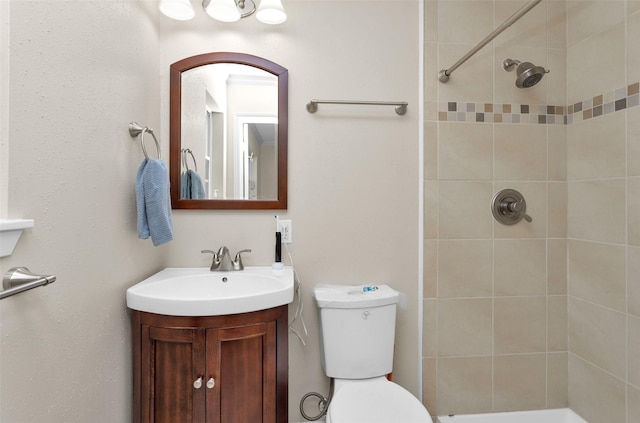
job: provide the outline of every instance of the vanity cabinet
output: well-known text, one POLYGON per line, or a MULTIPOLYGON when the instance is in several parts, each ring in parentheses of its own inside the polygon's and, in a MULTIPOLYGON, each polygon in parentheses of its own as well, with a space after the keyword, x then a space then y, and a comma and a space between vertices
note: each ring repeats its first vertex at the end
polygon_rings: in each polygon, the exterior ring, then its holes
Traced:
POLYGON ((288 372, 287 319, 287 305, 255 312, 223 316, 168 316, 132 310, 133 342, 133 423, 287 423, 288 372))

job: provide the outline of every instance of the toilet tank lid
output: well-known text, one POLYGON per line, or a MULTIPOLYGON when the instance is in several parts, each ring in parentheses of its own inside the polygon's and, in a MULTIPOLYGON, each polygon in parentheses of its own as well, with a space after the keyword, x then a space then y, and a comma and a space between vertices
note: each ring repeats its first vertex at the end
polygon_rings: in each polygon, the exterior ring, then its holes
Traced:
POLYGON ((375 307, 399 303, 400 293, 387 285, 328 285, 322 284, 314 287, 313 291, 313 295, 319 308, 352 308, 375 307))

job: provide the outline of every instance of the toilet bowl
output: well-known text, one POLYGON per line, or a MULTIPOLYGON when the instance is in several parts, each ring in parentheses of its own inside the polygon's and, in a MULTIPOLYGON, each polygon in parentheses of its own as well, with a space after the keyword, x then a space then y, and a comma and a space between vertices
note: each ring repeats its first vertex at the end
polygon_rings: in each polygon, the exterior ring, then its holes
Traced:
POLYGON ((326 375, 334 380, 333 394, 326 413, 326 423, 432 423, 429 412, 416 397, 396 383, 389 381, 386 377, 392 370, 395 332, 396 306, 399 300, 399 293, 386 285, 360 285, 356 286, 334 285, 317 285, 312 292, 320 313, 321 354, 322 365, 326 375))
POLYGON ((387 380, 385 376, 371 379, 359 380, 335 380, 334 394, 326 414, 326 423, 428 423, 432 421, 428 411, 412 394, 397 384, 387 380))

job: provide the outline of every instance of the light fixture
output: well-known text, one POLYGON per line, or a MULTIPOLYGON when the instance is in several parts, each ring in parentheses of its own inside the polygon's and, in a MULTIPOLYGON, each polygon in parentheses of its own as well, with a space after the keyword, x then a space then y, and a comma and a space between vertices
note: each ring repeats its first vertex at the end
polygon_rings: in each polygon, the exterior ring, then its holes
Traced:
POLYGON ((214 19, 224 22, 234 22, 241 19, 241 14, 234 0, 203 0, 203 7, 208 15, 214 19))
POLYGON ((165 15, 173 19, 178 20, 188 20, 192 19, 195 15, 195 13, 190 1, 191 0, 161 0, 159 6, 160 11, 165 15))
POLYGON ((267 24, 279 24, 285 22, 287 18, 287 16, 282 5, 281 0, 261 0, 261 1, 256 14, 256 18, 260 21, 267 24))
MULTIPOLYGON (((256 7, 256 0, 202 0, 202 7, 210 17, 219 21, 226 22, 234 22, 251 15, 255 13, 257 19, 261 22, 268 24, 279 24, 285 22, 287 18, 281 0, 260 0, 260 5, 256 7)), ((161 12, 172 19, 181 20, 187 20, 193 18, 195 13, 191 4, 190 0, 160 0, 160 8, 161 12)))

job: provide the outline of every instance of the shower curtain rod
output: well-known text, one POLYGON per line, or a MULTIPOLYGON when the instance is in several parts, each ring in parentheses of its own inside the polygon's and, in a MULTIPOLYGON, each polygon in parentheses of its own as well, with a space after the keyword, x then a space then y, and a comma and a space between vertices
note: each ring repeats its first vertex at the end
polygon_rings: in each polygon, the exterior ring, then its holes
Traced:
POLYGON ((438 79, 444 83, 448 81, 451 74, 456 69, 470 58, 487 44, 527 13, 535 6, 543 0, 531 0, 509 18, 502 24, 487 36, 471 50, 454 64, 450 68, 441 70, 438 74, 438 79))

